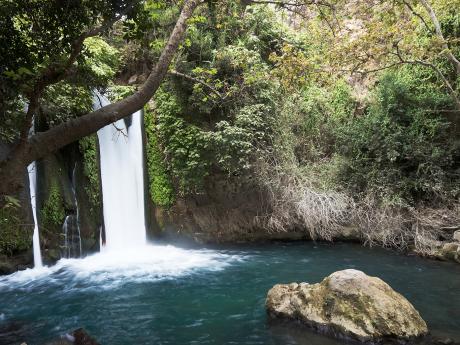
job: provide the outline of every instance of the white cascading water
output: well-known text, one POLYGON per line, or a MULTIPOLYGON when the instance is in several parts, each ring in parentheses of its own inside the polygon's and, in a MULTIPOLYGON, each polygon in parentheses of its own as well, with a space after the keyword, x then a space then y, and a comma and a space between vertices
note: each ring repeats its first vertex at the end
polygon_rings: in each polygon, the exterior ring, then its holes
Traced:
POLYGON ((37 180, 36 161, 30 163, 28 167, 29 184, 31 204, 34 222, 33 241, 33 245, 34 267, 39 268, 43 267, 41 255, 39 236, 39 231, 37 219, 36 206, 36 190, 37 180))
MULTIPOLYGON (((104 248, 108 250, 125 250, 142 246, 146 244, 146 237, 144 195, 143 152, 142 129, 142 112, 138 111, 132 115, 131 125, 127 127, 123 119, 102 128, 97 133, 99 139, 104 221, 106 242, 104 248)), ((96 109, 109 104, 109 100, 96 92, 94 105, 96 109)))
POLYGON ((80 222, 79 209, 78 200, 76 192, 77 185, 76 174, 77 163, 75 163, 74 168, 72 174, 72 191, 74 200, 74 204, 76 209, 76 216, 75 214, 76 219, 76 223, 78 234, 78 246, 79 248, 78 253, 80 258, 82 255, 81 233, 80 226, 80 222))
POLYGON ((64 255, 61 256, 65 258, 69 258, 71 257, 70 255, 69 236, 69 221, 70 217, 71 216, 67 215, 64 221, 62 228, 64 236, 64 246, 63 244, 64 255))

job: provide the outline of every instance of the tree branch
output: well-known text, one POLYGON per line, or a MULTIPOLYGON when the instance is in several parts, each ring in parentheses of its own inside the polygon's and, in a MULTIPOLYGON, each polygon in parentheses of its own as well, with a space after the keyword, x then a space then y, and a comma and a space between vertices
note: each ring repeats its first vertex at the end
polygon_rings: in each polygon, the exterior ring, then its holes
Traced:
POLYGON ((81 34, 71 45, 71 52, 69 57, 65 63, 55 66, 51 66, 42 73, 42 75, 37 84, 41 84, 43 88, 58 81, 64 77, 65 77, 67 72, 74 63, 81 52, 85 39, 96 36, 105 30, 113 26, 113 24, 119 20, 135 6, 140 0, 134 0, 118 13, 111 18, 106 20, 99 26, 91 29, 81 34))
POLYGON ((168 73, 174 76, 175 76, 189 80, 193 82, 198 83, 204 86, 219 97, 219 98, 223 100, 224 98, 221 93, 209 84, 201 80, 186 74, 173 70, 172 70, 168 72, 168 73))
POLYGON ((455 90, 439 68, 435 65, 429 62, 424 61, 420 60, 406 60, 403 56, 398 45, 399 41, 395 43, 396 52, 394 53, 398 58, 401 63, 408 64, 416 64, 427 67, 433 69, 440 78, 444 84, 454 103, 457 111, 460 111, 460 100, 455 90))
POLYGON ((427 0, 420 0, 420 1, 428 13, 435 28, 435 32, 438 37, 442 42, 443 52, 447 57, 453 66, 456 72, 457 78, 460 74, 460 62, 452 53, 442 33, 441 26, 433 9, 430 5, 427 0))
POLYGON ((249 3, 254 4, 271 4, 286 8, 291 7, 300 7, 310 5, 314 5, 328 7, 332 9, 335 7, 332 4, 319 0, 304 1, 288 2, 284 1, 268 0, 249 0, 249 3))
POLYGON ((416 11, 415 10, 411 5, 410 3, 409 3, 405 0, 403 0, 403 2, 406 6, 412 13, 414 15, 419 18, 430 33, 434 32, 433 31, 429 26, 428 24, 423 17, 423 16, 416 11))

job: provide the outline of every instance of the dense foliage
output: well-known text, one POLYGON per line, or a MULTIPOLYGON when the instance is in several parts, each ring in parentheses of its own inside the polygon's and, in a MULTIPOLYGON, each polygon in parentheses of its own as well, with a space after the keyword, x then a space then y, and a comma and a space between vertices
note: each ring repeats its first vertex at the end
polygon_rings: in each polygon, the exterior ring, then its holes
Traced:
POLYGON ((21 220, 21 216, 19 212, 19 205, 18 201, 14 199, 11 199, 4 208, 0 209, 0 256, 5 255, 12 255, 19 252, 27 250, 31 247, 31 243, 30 239, 32 234, 33 225, 29 224, 23 224, 21 220))
POLYGON ((444 199, 455 199, 459 195, 457 170, 460 154, 460 142, 456 140, 448 119, 443 116, 443 110, 451 109, 451 100, 434 85, 428 82, 420 83, 431 76, 417 68, 405 68, 396 73, 387 73, 383 75, 378 86, 375 90, 373 100, 365 115, 344 126, 339 127, 337 133, 337 152, 345 159, 339 171, 339 184, 349 187, 352 192, 369 191, 392 202, 413 205, 418 201, 435 202, 444 199))
POLYGON ((82 139, 79 143, 79 148, 82 154, 83 170, 84 174, 88 180, 88 184, 85 188, 86 194, 88 198, 90 208, 90 212, 94 215, 98 214, 102 204, 101 187, 99 172, 99 160, 96 134, 82 139))
POLYGON ((145 131, 147 140, 146 146, 147 164, 147 168, 149 179, 149 189, 151 198, 155 205, 165 207, 169 207, 173 205, 175 201, 175 196, 174 187, 172 184, 170 174, 166 169, 165 158, 158 141, 158 136, 155 121, 155 116, 153 112, 146 107, 144 118, 145 131))

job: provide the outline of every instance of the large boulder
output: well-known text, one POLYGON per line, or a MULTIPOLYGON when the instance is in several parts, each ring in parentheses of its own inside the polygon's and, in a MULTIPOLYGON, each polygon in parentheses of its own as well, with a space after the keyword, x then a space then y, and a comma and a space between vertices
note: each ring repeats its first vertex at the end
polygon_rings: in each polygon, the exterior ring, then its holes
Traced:
POLYGON ((364 342, 378 343, 387 340, 408 341, 426 335, 428 331, 426 324, 417 311, 403 296, 396 292, 387 284, 379 278, 369 276, 358 270, 348 269, 331 274, 320 283, 314 284, 303 283, 279 284, 269 290, 266 302, 267 311, 270 317, 298 320, 318 331, 340 338, 349 338, 364 342))

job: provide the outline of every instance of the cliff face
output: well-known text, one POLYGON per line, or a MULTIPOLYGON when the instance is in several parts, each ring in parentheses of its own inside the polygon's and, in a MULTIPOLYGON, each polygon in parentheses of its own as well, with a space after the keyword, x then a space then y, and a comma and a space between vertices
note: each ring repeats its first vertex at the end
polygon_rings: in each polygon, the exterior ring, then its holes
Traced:
POLYGON ((98 250, 100 229, 102 222, 102 211, 99 205, 93 205, 88 194, 89 181, 84 170, 85 164, 83 155, 77 142, 66 147, 55 154, 47 157, 38 162, 38 218, 40 229, 42 253, 45 261, 53 262, 62 257, 78 257, 80 253, 80 240, 82 255, 93 252, 98 250))
MULTIPOLYGON (((100 229, 102 222, 102 211, 98 205, 94 205, 88 194, 90 181, 85 173, 85 158, 78 143, 74 143, 53 154, 37 162, 37 213, 40 235, 40 245, 44 264, 51 264, 63 257, 78 257, 80 253, 80 240, 82 256, 98 250, 100 229), (78 212, 79 223, 76 222, 78 212), (65 232, 64 223, 68 228, 65 232)), ((13 196, 19 201, 19 206, 1 212, 8 212, 2 218, 2 223, 0 227, 0 274, 7 274, 17 270, 33 266, 32 243, 32 237, 34 222, 31 207, 28 173, 24 170, 24 187, 18 194, 13 196)), ((3 147, 2 152, 6 152, 7 147, 3 147)))
POLYGON ((206 180, 203 193, 176 199, 176 203, 169 209, 153 206, 151 219, 156 223, 154 230, 156 235, 167 238, 186 238, 201 242, 223 243, 228 242, 232 243, 269 240, 292 240, 309 239, 308 233, 303 229, 284 229, 287 231, 269 232, 265 226, 267 217, 271 211, 267 201, 266 192, 249 182, 244 184, 238 179, 223 175, 216 175, 206 180))

